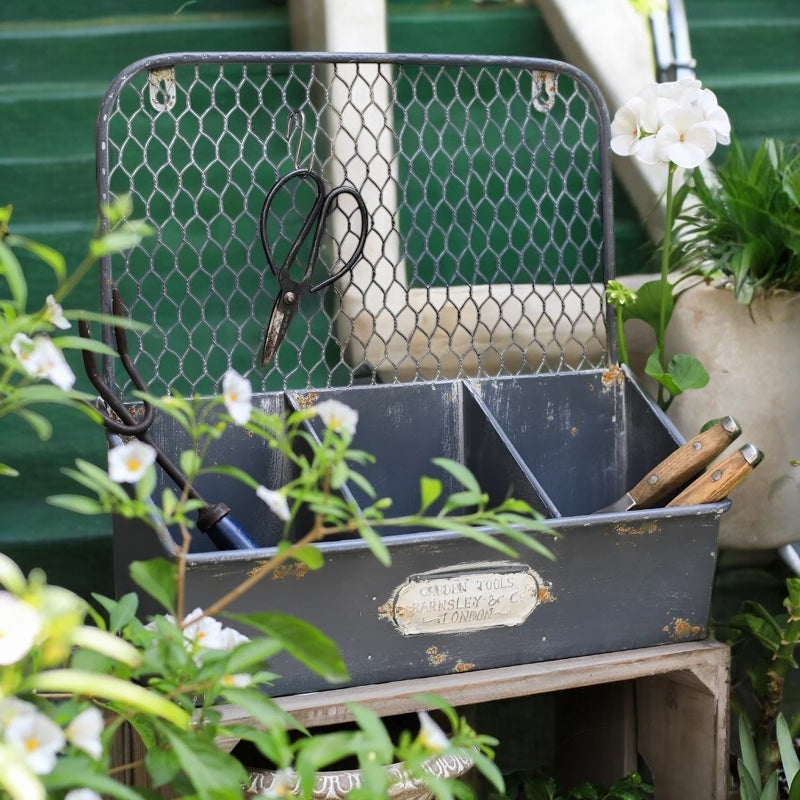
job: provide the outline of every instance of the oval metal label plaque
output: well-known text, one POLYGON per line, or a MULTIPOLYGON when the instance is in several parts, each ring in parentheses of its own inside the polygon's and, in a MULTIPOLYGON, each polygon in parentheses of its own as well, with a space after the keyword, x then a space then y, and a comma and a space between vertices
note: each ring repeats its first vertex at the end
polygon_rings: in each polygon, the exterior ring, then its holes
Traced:
POLYGON ((464 564, 412 575, 398 587, 382 610, 403 635, 463 632, 499 627, 508 627, 522 624, 540 602, 540 594, 544 585, 539 575, 527 565, 510 562, 484 562, 477 564, 464 564))

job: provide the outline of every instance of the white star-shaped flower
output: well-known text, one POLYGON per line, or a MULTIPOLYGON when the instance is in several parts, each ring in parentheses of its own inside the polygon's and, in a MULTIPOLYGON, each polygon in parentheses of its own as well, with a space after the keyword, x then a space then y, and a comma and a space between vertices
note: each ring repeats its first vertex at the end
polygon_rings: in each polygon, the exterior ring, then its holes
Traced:
POLYGON ((156 450, 151 446, 136 439, 108 450, 108 471, 110 479, 118 483, 135 483, 139 481, 148 469, 156 460, 156 450))
POLYGON ((251 401, 252 395, 252 389, 249 381, 233 369, 229 369, 223 377, 222 387, 223 391, 223 400, 227 410, 234 422, 239 425, 244 425, 249 421, 252 409, 251 401))

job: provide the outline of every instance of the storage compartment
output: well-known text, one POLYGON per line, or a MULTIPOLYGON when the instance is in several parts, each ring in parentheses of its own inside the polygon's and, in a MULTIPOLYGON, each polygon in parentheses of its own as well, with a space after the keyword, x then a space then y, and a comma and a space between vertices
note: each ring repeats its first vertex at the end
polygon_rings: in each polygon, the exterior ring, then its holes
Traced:
MULTIPOLYGON (((556 516, 556 510, 545 496, 535 477, 509 445, 507 436, 479 399, 469 391, 462 381, 404 385, 352 387, 307 393, 288 393, 294 408, 308 407, 310 398, 316 403, 331 399, 342 402, 359 412, 358 424, 352 446, 375 456, 375 462, 358 468, 372 485, 379 497, 390 497, 393 501, 389 514, 394 517, 417 513, 420 506, 419 481, 421 475, 434 476, 443 482, 443 496, 429 511, 431 515, 440 512, 445 497, 461 488, 453 476, 432 464, 432 458, 443 457, 456 461, 470 469, 489 498, 490 505, 497 505, 510 494, 525 501, 546 517, 556 516)), ((349 489, 357 503, 369 502, 363 491, 352 485, 349 489)), ((322 425, 317 417, 308 422, 318 439, 322 434, 322 425)), ((383 528, 382 535, 414 531, 414 528, 383 528)))

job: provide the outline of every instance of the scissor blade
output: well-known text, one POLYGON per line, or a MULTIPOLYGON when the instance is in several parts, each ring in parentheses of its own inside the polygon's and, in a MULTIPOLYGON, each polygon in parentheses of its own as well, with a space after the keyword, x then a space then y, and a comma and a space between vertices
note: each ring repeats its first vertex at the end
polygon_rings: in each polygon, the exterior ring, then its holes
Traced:
POLYGON ((268 324, 265 330, 261 356, 261 366, 265 366, 274 356, 286 333, 297 301, 290 303, 285 302, 286 293, 281 292, 275 300, 268 324))

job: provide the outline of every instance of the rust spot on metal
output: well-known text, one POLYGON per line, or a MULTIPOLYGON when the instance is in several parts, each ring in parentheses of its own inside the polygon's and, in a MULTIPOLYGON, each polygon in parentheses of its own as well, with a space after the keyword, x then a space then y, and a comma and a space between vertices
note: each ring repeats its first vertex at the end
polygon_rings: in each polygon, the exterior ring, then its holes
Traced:
POLYGON ((612 365, 606 370, 604 372, 601 379, 605 389, 610 389, 615 385, 622 386, 625 381, 625 374, 621 367, 617 365, 612 365))
POLYGON ((670 625, 663 627, 664 632, 668 633, 672 639, 685 639, 694 636, 699 636, 703 631, 702 626, 695 625, 683 618, 675 618, 670 625))
POLYGON ((475 664, 468 662, 463 662, 459 660, 456 664, 454 668, 454 672, 461 673, 470 671, 475 668, 475 664))
POLYGON ((555 598, 551 591, 551 587, 548 585, 543 585, 538 589, 537 596, 538 603, 551 603, 555 601, 555 598))
POLYGON ((311 392, 306 394, 297 396, 296 401, 299 408, 304 409, 308 408, 316 403, 319 396, 318 393, 311 392))
POLYGON ((654 521, 648 521, 639 525, 635 525, 624 523, 618 523, 614 528, 618 536, 639 536, 653 534, 657 532, 659 528, 658 523, 654 521))
POLYGON ((282 565, 273 570, 272 576, 273 580, 282 580, 293 575, 297 580, 302 578, 308 573, 308 565, 301 562, 291 562, 282 565))
POLYGON ((430 646, 426 651, 427 660, 431 666, 440 666, 446 661, 449 656, 446 651, 440 652, 436 646, 430 646))

